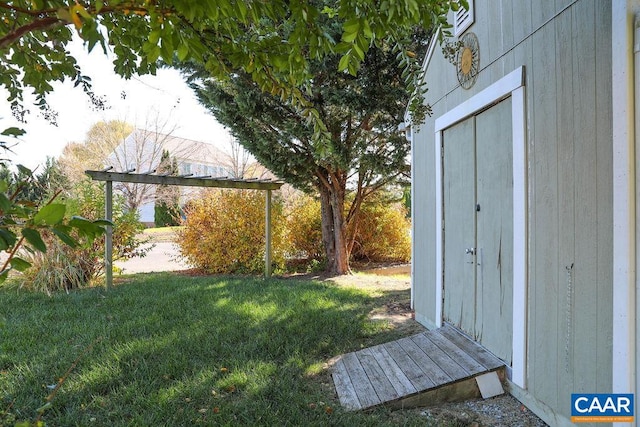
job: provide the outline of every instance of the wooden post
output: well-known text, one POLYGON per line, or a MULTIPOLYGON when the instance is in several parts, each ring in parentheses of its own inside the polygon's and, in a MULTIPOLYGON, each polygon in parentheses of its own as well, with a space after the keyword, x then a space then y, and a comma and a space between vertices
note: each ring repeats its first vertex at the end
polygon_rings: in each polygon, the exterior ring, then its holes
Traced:
POLYGON ((265 220, 265 277, 270 277, 271 275, 272 242, 271 241, 271 190, 266 190, 266 197, 265 220))
MULTIPOLYGON (((112 264, 113 260, 113 244, 112 235, 113 231, 112 226, 106 226, 105 245, 105 265, 106 287, 108 290, 113 286, 113 266, 112 264)), ((113 199, 112 194, 112 181, 108 180, 104 182, 106 186, 105 197, 105 212, 106 220, 112 221, 112 211, 113 207, 112 203, 113 199)))

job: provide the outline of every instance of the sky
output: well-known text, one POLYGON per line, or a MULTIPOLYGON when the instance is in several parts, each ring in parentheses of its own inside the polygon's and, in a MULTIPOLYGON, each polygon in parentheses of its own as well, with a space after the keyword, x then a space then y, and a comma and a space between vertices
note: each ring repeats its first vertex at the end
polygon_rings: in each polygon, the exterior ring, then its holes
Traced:
POLYGON ((58 157, 67 143, 84 141, 87 131, 97 122, 118 119, 155 132, 155 121, 167 123, 159 132, 170 133, 175 136, 210 143, 223 150, 229 146, 230 134, 197 101, 192 91, 186 84, 178 71, 171 69, 159 69, 156 76, 147 75, 125 80, 114 74, 111 61, 98 45, 89 55, 79 42, 74 42, 70 48, 85 75, 91 77, 94 92, 105 97, 110 108, 103 111, 95 111, 89 99, 80 87, 73 88, 73 82, 53 83, 54 91, 47 98, 50 105, 58 114, 57 126, 50 124, 39 113, 38 107, 26 102, 25 107, 31 111, 26 124, 19 123, 12 117, 6 91, 0 89, 0 131, 12 126, 20 127, 27 132, 12 149, 13 153, 0 154, 1 158, 8 158, 15 164, 22 164, 32 169, 45 162, 47 157, 58 157))

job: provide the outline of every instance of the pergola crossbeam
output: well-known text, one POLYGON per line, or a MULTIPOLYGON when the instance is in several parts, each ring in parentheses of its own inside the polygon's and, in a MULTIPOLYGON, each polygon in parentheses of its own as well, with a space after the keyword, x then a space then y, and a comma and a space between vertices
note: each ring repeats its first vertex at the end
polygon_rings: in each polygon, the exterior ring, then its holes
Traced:
POLYGON ((277 190, 285 183, 277 181, 270 181, 255 179, 229 179, 217 178, 195 177, 187 175, 176 176, 171 174, 167 176, 163 175, 143 173, 144 174, 136 174, 128 172, 118 172, 89 170, 85 171, 93 180, 147 184, 200 187, 221 188, 249 189, 262 190, 277 190))

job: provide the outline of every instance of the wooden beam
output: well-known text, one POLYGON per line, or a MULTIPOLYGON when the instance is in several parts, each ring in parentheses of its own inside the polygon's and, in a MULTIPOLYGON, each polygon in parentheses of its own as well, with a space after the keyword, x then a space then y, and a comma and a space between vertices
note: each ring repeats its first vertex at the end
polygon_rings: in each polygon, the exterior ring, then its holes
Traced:
POLYGON ((270 190, 277 190, 285 183, 281 182, 269 182, 253 180, 230 180, 211 178, 190 178, 175 176, 169 176, 115 172, 88 170, 84 172, 94 180, 101 181, 109 181, 124 182, 146 184, 169 185, 203 187, 243 189, 270 190))
MULTIPOLYGON (((113 231, 112 226, 106 226, 105 245, 105 270, 106 288, 109 289, 113 286, 113 244, 112 235, 113 231)), ((113 200, 112 193, 112 181, 105 181, 105 216, 107 221, 112 221, 113 200)))

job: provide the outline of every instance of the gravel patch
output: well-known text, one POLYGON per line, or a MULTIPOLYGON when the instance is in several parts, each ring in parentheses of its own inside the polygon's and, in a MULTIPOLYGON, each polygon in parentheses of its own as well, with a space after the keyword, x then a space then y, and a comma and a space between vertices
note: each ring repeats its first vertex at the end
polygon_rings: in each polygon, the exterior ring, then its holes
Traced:
POLYGON ((506 394, 485 400, 476 399, 458 403, 445 404, 435 407, 421 410, 421 412, 429 421, 439 425, 443 424, 473 427, 543 427, 548 425, 511 395, 506 394))

